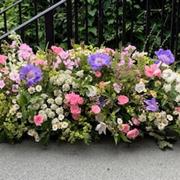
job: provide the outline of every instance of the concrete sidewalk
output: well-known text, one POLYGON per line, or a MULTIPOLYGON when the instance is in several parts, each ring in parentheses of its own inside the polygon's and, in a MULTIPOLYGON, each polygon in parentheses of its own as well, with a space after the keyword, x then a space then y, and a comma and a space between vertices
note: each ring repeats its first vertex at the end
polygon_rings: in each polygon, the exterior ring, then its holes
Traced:
POLYGON ((180 143, 175 144, 173 152, 172 150, 163 151, 159 150, 155 143, 149 140, 142 141, 132 145, 129 147, 123 144, 116 146, 108 140, 92 144, 88 146, 81 144, 72 145, 52 143, 46 148, 41 145, 33 143, 30 141, 24 141, 23 143, 14 145, 4 144, 0 144, 0 180, 180 180, 180 143))

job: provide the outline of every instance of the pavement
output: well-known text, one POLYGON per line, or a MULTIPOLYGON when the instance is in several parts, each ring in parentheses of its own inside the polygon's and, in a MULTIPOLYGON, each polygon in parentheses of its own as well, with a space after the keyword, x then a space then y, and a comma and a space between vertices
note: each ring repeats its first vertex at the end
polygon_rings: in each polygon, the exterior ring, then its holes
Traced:
POLYGON ((8 144, 0 144, 0 180, 180 180, 180 143, 176 143, 173 150, 160 151, 157 146, 152 140, 147 139, 136 143, 129 146, 124 144, 122 144, 115 146, 111 140, 104 140, 97 143, 94 143, 88 146, 80 143, 75 145, 65 144, 64 143, 60 144, 53 142, 46 147, 42 145, 34 143, 30 140, 26 140, 19 144, 12 145, 8 144))

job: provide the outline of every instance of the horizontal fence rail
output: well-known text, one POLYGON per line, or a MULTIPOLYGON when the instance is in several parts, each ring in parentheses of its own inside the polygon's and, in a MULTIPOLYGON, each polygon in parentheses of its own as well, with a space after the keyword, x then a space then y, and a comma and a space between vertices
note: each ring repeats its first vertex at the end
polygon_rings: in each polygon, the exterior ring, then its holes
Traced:
MULTIPOLYGON (((4 16, 4 34, 0 36, 0 40, 7 38, 11 31, 8 32, 6 12, 11 8, 18 5, 19 19, 20 25, 14 28, 13 31, 20 31, 21 35, 24 41, 25 28, 30 24, 35 23, 35 40, 37 45, 39 45, 39 19, 44 15, 45 35, 46 43, 50 45, 57 43, 57 34, 63 31, 68 48, 71 48, 72 42, 79 43, 83 41, 87 44, 91 43, 98 45, 104 44, 114 48, 116 48, 132 43, 138 46, 139 41, 134 38, 134 34, 137 33, 137 29, 143 29, 144 41, 143 49, 150 52, 157 43, 164 48, 170 48, 175 54, 175 55, 180 57, 180 44, 179 40, 180 32, 180 0, 161 0, 157 1, 149 0, 139 1, 133 0, 129 1, 125 0, 112 0, 113 11, 110 13, 114 14, 114 23, 111 25, 107 25, 107 1, 103 0, 97 0, 95 3, 97 9, 93 16, 89 17, 91 5, 88 0, 55 0, 51 2, 51 6, 39 13, 37 7, 38 1, 32 0, 35 12, 34 17, 23 23, 22 12, 22 0, 19 0, 11 6, 1 11, 0 14, 4 16), (66 17, 62 20, 66 25, 58 26, 55 18, 58 13, 58 7, 65 11, 66 17), (141 6, 142 15, 144 18, 143 23, 139 24, 138 19, 135 15, 137 11, 137 1, 141 6), (109 26, 113 27, 113 39, 107 43, 107 38, 105 35, 109 26), (94 39, 92 43, 92 26, 94 28, 93 33, 96 34, 96 39, 94 39), (158 32, 155 34, 157 28, 156 19, 161 23, 158 26, 158 32), (81 30, 83 25, 83 33, 79 34, 81 30), (94 18, 94 22, 90 21, 90 19, 94 18), (153 5, 157 3, 157 8, 153 5), (170 6, 170 10, 166 9, 170 6)), ((61 19, 59 19, 60 23, 61 19)))

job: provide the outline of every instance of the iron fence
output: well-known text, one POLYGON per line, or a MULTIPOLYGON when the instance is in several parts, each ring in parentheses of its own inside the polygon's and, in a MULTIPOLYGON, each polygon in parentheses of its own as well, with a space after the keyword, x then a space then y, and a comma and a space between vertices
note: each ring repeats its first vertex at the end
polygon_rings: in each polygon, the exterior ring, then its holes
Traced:
POLYGON ((7 38, 12 29, 7 28, 8 19, 6 13, 13 7, 17 5, 19 17, 19 25, 12 30, 17 31, 21 34, 22 39, 26 42, 25 34, 28 26, 33 23, 35 23, 34 40, 38 46, 39 42, 39 25, 40 27, 39 19, 44 16, 45 34, 46 43, 50 46, 55 43, 59 42, 59 40, 56 36, 57 33, 61 33, 63 27, 65 39, 68 47, 70 49, 72 40, 76 43, 80 43, 83 39, 86 44, 92 43, 90 40, 90 27, 93 26, 96 28, 97 34, 93 43, 99 46, 102 44, 107 44, 115 49, 121 45, 125 45, 129 43, 132 43, 138 46, 138 42, 136 40, 134 35, 137 27, 143 28, 144 40, 144 49, 147 50, 151 49, 152 42, 150 38, 152 38, 155 42, 157 38, 160 46, 164 46, 165 48, 169 48, 174 52, 176 56, 179 55, 180 45, 179 39, 180 33, 180 0, 158 0, 158 6, 155 6, 155 0, 130 0, 130 7, 126 0, 113 0, 113 12, 115 15, 113 27, 114 36, 110 43, 108 43, 104 34, 108 25, 106 23, 105 5, 106 1, 104 0, 98 0, 97 13, 94 15, 95 23, 90 25, 88 16, 89 10, 89 4, 88 0, 81 1, 79 0, 56 0, 52 1, 47 9, 39 13, 38 10, 38 2, 35 0, 30 0, 34 7, 34 17, 27 21, 23 22, 23 0, 19 0, 4 10, 0 11, 0 16, 3 16, 3 21, 4 25, 3 29, 3 33, 0 37, 0 40, 7 38), (67 26, 59 26, 59 32, 54 22, 56 21, 55 16, 58 12, 58 8, 63 8, 66 14, 64 22, 67 26), (142 23, 138 25, 138 17, 135 17, 137 3, 141 5, 141 9, 144 19, 142 23), (158 31, 156 36, 151 36, 155 22, 159 20, 158 27, 158 31), (84 31, 83 38, 80 34, 80 29, 79 24, 82 23, 84 27, 84 31), (82 6, 85 11, 81 12, 82 6))

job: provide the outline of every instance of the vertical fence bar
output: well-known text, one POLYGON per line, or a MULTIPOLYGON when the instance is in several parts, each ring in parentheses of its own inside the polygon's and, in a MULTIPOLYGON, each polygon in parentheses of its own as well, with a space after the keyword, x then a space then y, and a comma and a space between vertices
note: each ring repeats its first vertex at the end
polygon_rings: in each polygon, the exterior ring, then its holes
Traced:
POLYGON ((67 0, 67 42, 68 48, 71 48, 71 41, 73 32, 72 29, 72 0, 67 0))
POLYGON ((7 21, 6 12, 3 13, 4 17, 4 31, 7 32, 7 21))
POLYGON ((162 0, 162 4, 161 17, 161 36, 160 34, 161 38, 161 44, 162 44, 164 36, 164 29, 165 25, 164 22, 165 24, 164 20, 165 6, 165 2, 167 1, 163 0, 162 0))
MULTIPOLYGON (((149 21, 150 17, 150 0, 146 0, 146 13, 145 28, 145 32, 146 38, 147 40, 150 30, 150 25, 149 21)), ((145 48, 146 52, 148 49, 148 43, 147 41, 145 48)))
MULTIPOLYGON (((19 23, 22 24, 22 9, 21 4, 20 2, 18 6, 19 10, 19 23)), ((23 27, 20 31, 22 41, 24 41, 24 30, 23 27)))
POLYGON ((133 43, 132 40, 133 42, 133 38, 134 26, 134 12, 135 14, 134 8, 135 4, 134 0, 132 0, 132 4, 131 17, 131 31, 130 38, 130 42, 133 43))
POLYGON ((171 35, 170 40, 170 48, 172 51, 174 47, 175 33, 175 20, 176 14, 175 10, 176 4, 176 0, 172 0, 172 5, 171 20, 171 26, 170 31, 171 35))
POLYGON ((79 3, 77 2, 80 0, 75 0, 74 2, 74 6, 75 20, 75 43, 78 43, 78 7, 79 3))
POLYGON ((118 48, 119 44, 119 17, 120 19, 119 14, 119 10, 120 4, 119 0, 117 0, 116 3, 116 21, 115 25, 116 39, 116 46, 115 44, 116 48, 118 48))
POLYGON ((180 0, 179 1, 177 5, 177 10, 176 25, 176 33, 175 38, 176 36, 175 47, 175 56, 177 59, 178 53, 178 44, 179 40, 178 42, 179 38, 180 29, 179 25, 180 27, 180 0))
MULTIPOLYGON (((38 18, 35 22, 35 28, 36 40, 36 44, 39 45, 39 33, 38 22, 38 18)), ((38 13, 37 5, 37 1, 35 0, 34 1, 34 12, 36 16, 38 13)))
POLYGON ((123 9, 122 23, 122 45, 125 45, 126 37, 126 0, 123 0, 123 5, 122 3, 123 9))
POLYGON ((103 40, 103 0, 99 0, 98 3, 98 46, 100 46, 102 44, 103 40))
POLYGON ((85 0, 85 42, 87 45, 89 40, 88 35, 88 2, 89 1, 85 0))
POLYGON ((48 45, 48 47, 52 46, 54 43, 54 30, 53 15, 53 10, 51 11, 46 14, 45 15, 45 30, 46 38, 46 42, 48 45))

